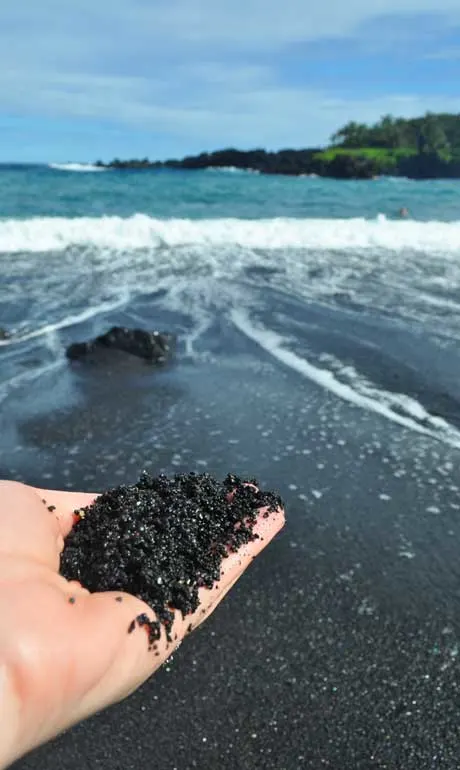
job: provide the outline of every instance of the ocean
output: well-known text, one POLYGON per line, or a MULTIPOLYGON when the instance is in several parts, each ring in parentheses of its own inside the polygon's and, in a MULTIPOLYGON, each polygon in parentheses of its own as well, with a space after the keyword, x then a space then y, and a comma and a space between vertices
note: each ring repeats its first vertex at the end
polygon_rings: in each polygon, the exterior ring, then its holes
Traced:
POLYGON ((335 770, 459 768, 460 505, 460 182, 384 178, 361 182, 264 176, 234 169, 195 172, 99 170, 73 165, 0 168, 0 326, 12 332, 0 345, 0 476, 49 487, 92 491, 136 479, 140 472, 208 471, 223 478, 228 471, 257 478, 266 487, 278 489, 286 502, 287 528, 253 566, 208 623, 182 646, 172 661, 134 696, 17 763, 19 768, 138 768, 140 763, 172 770, 331 768, 335 770), (101 334, 114 324, 176 333, 179 342, 174 363, 161 369, 125 359, 107 367, 70 365, 64 354, 68 344, 101 334), (407 221, 397 217, 401 206, 411 211, 407 221))

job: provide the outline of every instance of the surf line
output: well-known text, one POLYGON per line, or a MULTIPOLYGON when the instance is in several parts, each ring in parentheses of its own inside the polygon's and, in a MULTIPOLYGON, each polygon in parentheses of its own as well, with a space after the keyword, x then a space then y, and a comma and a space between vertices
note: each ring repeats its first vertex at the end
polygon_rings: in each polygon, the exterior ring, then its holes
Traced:
POLYGON ((287 367, 332 393, 339 398, 365 410, 373 412, 403 427, 443 442, 455 448, 460 448, 460 433, 452 426, 444 420, 430 414, 418 404, 419 410, 425 419, 431 423, 432 428, 425 427, 412 418, 399 414, 387 405, 356 391, 349 385, 338 380, 333 373, 315 366, 299 356, 283 347, 284 338, 275 332, 253 325, 247 315, 239 310, 231 310, 230 318, 238 330, 287 367))
POLYGON ((129 296, 128 292, 123 292, 117 299, 111 302, 103 302, 99 305, 94 307, 90 307, 78 314, 68 316, 55 323, 49 324, 29 332, 25 331, 14 334, 4 340, 0 340, 0 347, 10 346, 48 335, 56 331, 80 324, 97 316, 104 313, 109 312, 125 305, 129 296))

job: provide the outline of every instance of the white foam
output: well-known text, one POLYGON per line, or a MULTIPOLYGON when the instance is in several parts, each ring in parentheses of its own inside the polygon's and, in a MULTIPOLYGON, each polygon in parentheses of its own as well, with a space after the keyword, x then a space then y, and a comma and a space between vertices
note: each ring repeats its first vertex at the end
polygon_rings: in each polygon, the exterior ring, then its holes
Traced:
POLYGON ((233 166, 211 166, 203 170, 216 173, 246 174, 260 174, 260 170, 249 168, 241 168, 233 166))
POLYGON ((391 183, 398 183, 411 182, 417 185, 417 181, 404 176, 380 176, 376 178, 376 180, 391 183))
POLYGON ((23 372, 14 376, 8 380, 0 382, 0 404, 8 397, 11 392, 26 383, 34 381, 44 375, 62 368, 63 364, 62 358, 43 365, 41 367, 23 372))
POLYGON ((443 419, 430 415, 421 404, 403 394, 392 393, 370 386, 364 381, 363 387, 358 390, 356 379, 353 386, 349 383, 340 381, 334 372, 317 367, 298 355, 287 349, 285 339, 273 331, 254 325, 246 313, 239 310, 232 310, 229 315, 236 327, 249 338, 286 366, 330 392, 339 398, 365 410, 373 412, 404 427, 422 434, 439 439, 452 446, 460 449, 460 432, 443 419), (417 421, 423 419, 423 425, 417 421))
POLYGON ((19 333, 4 340, 0 340, 0 345, 5 347, 21 343, 44 336, 49 338, 49 347, 57 346, 58 342, 55 333, 62 329, 82 323, 101 314, 107 313, 122 306, 126 303, 128 296, 128 291, 123 291, 121 295, 112 301, 102 302, 98 305, 89 307, 85 310, 77 314, 70 314, 56 322, 47 324, 32 331, 19 333))
POLYGON ((188 245, 211 246, 237 246, 247 249, 266 249, 337 250, 341 252, 371 251, 397 253, 407 250, 438 254, 458 255, 460 248, 460 221, 448 223, 440 222, 390 221, 382 217, 373 220, 357 219, 304 219, 282 218, 252 220, 248 219, 214 219, 202 220, 180 219, 157 219, 140 213, 127 218, 114 216, 71 218, 47 217, 21 220, 13 219, 0 219, 0 252, 28 251, 33 252, 63 249, 71 245, 80 245, 116 249, 136 249, 188 245))
POLYGON ((106 170, 105 168, 97 166, 91 164, 71 163, 59 164, 61 163, 50 163, 48 167, 56 170, 74 172, 101 172, 106 170))

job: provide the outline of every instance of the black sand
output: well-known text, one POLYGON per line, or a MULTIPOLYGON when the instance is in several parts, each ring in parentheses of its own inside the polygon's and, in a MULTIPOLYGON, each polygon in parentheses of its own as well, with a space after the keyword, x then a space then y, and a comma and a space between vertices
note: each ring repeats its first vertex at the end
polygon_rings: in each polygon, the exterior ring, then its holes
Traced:
MULTIPOLYGON (((243 476, 255 474, 263 486, 280 489, 289 513, 289 526, 260 557, 206 624, 186 640, 172 662, 130 699, 82 725, 17 764, 21 770, 135 770, 145 766, 168 770, 273 770, 322 770, 459 770, 460 661, 460 451, 347 404, 261 356, 222 325, 218 337, 202 341, 210 350, 224 336, 227 354, 211 362, 184 363, 159 378, 143 372, 108 382, 104 377, 78 382, 78 405, 24 418, 22 398, 13 444, 7 445, 8 431, 2 431, 2 474, 44 484, 77 489, 102 489, 126 479, 135 480, 138 467, 146 467, 153 473, 207 469, 221 479, 230 467, 243 476)), ((62 379, 49 380, 49 399, 62 403, 62 379)))
MULTIPOLYGON (((161 637, 161 624, 165 629, 169 640, 175 610, 180 611, 183 617, 195 611, 199 604, 199 588, 211 588, 219 580, 222 562, 227 555, 258 537, 253 531, 260 509, 265 508, 264 516, 282 506, 281 498, 258 489, 256 479, 244 481, 229 473, 222 484, 208 474, 177 474, 171 478, 162 475, 155 478, 144 472, 136 484, 119 486, 102 493, 93 504, 76 512, 78 520, 66 540, 61 560, 61 572, 68 580, 77 580, 90 591, 125 591, 146 602, 155 612, 158 622, 142 617, 136 622, 148 627, 150 644, 161 637)), ((128 631, 134 631, 134 621, 128 631)))

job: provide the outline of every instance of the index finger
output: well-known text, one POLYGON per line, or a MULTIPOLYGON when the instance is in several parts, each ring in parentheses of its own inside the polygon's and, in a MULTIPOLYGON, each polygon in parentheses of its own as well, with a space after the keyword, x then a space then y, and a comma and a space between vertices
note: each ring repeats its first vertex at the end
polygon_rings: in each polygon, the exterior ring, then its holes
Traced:
POLYGON ((63 538, 67 537, 75 522, 75 510, 91 505, 100 493, 91 493, 64 491, 34 488, 34 491, 45 501, 47 506, 55 508, 54 512, 60 528, 63 538))

